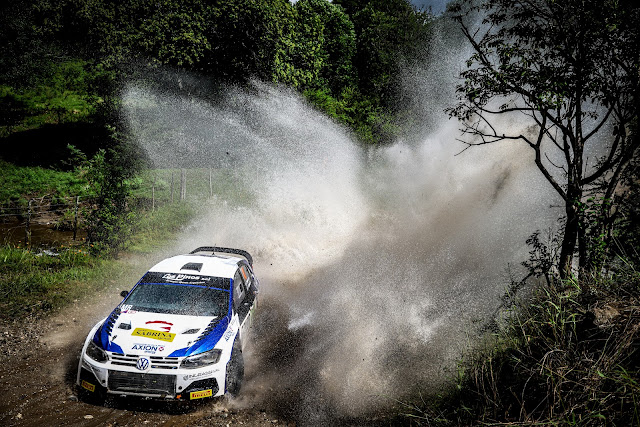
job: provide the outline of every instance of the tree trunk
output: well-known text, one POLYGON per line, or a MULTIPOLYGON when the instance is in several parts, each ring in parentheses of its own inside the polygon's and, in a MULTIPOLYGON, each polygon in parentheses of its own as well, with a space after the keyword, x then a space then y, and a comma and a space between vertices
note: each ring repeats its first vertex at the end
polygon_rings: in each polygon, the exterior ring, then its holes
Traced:
MULTIPOLYGON (((582 190, 579 184, 579 179, 574 178, 569 180, 567 191, 567 198, 565 202, 566 216, 566 221, 559 262, 559 270, 561 279, 565 279, 571 276, 574 252, 580 237, 580 245, 579 249, 584 249, 584 230, 581 230, 580 217, 580 203, 582 199, 582 190)), ((583 263, 582 258, 578 262, 583 263)), ((583 256, 583 252, 578 255, 583 256)))
POLYGON ((565 279, 569 277, 571 273, 571 269, 578 233, 579 224, 578 223, 578 216, 576 212, 575 206, 571 204, 567 204, 566 215, 567 213, 567 221, 565 227, 561 248, 559 263, 559 270, 561 279, 565 279))
POLYGON ((587 224, 582 224, 578 230, 578 245, 579 267, 579 274, 581 274, 586 271, 587 271, 589 263, 588 262, 588 252, 586 230, 587 224))

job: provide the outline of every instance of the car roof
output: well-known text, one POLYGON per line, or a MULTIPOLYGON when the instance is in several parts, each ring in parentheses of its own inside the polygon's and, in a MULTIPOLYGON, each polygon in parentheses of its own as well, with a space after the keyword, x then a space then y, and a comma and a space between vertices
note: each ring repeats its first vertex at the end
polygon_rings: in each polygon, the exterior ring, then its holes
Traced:
POLYGON ((233 278, 239 262, 244 260, 243 258, 223 255, 190 254, 188 255, 180 255, 168 258, 158 263, 149 269, 150 272, 161 272, 181 274, 189 274, 205 276, 210 276, 226 278, 233 278))

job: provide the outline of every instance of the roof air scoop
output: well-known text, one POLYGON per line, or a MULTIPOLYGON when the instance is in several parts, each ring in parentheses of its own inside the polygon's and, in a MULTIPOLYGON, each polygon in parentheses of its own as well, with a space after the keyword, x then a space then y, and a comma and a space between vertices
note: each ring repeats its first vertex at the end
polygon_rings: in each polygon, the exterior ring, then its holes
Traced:
POLYGON ((182 266, 181 270, 189 270, 196 271, 200 272, 202 268, 203 264, 204 263, 188 263, 183 266, 182 266))

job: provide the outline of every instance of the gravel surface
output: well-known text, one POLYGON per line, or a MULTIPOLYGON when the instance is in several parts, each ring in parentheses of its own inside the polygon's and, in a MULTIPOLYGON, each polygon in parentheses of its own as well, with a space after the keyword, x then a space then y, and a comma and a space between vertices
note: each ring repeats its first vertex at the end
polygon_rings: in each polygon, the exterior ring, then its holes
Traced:
POLYGON ((63 425, 86 426, 155 426, 159 425, 176 426, 187 425, 191 426, 206 425, 220 426, 235 425, 260 426, 286 426, 295 424, 270 413, 266 409, 242 405, 220 399, 190 404, 183 402, 160 402, 125 399, 117 397, 109 398, 103 403, 93 403, 78 397, 78 391, 74 385, 79 357, 84 339, 92 326, 106 314, 119 302, 118 292, 115 287, 91 297, 90 301, 77 301, 59 312, 47 317, 30 317, 16 321, 0 320, 0 415, 0 426, 54 426, 63 425))

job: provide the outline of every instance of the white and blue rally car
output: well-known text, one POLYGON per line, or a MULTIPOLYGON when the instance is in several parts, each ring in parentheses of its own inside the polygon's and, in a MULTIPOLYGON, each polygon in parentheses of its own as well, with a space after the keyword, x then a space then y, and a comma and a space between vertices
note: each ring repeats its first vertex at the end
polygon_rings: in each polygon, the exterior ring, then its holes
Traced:
POLYGON ((170 257, 153 266, 131 290, 122 292, 123 300, 108 317, 97 323, 88 335, 82 350, 77 376, 77 385, 86 393, 99 395, 112 394, 153 398, 190 400, 238 393, 244 376, 242 349, 257 305, 258 281, 254 276, 251 255, 244 250, 216 247, 199 247, 189 254, 170 257))

